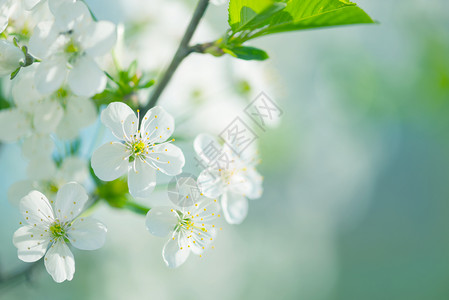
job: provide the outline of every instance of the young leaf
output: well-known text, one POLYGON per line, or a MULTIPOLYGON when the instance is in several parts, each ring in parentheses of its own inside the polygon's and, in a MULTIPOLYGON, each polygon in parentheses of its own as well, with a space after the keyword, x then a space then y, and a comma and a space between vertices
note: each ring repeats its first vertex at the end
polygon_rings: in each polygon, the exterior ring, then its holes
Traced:
POLYGON ((265 60, 269 58, 268 54, 264 51, 260 49, 252 47, 242 46, 236 46, 232 48, 223 49, 223 51, 231 55, 240 59, 247 60, 257 60, 261 61, 265 60))
POLYGON ((231 0, 229 8, 229 22, 232 32, 232 36, 243 31, 249 31, 242 36, 234 37, 234 44, 240 44, 248 40, 261 36, 275 33, 342 25, 369 23, 375 22, 361 9, 354 3, 344 0, 288 0, 284 1, 264 0, 231 0))

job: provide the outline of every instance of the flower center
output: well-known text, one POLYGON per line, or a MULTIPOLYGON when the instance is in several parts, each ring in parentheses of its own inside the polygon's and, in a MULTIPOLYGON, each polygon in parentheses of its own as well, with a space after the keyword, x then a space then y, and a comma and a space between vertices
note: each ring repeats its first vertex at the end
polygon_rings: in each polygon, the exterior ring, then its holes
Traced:
POLYGON ((50 227, 49 229, 51 234, 55 239, 57 238, 64 237, 66 233, 65 230, 65 229, 57 219, 50 227))
POLYGON ((132 149, 133 153, 135 156, 139 156, 141 154, 146 150, 147 146, 142 140, 140 140, 132 144, 132 149))
POLYGON ((72 40, 70 40, 70 42, 66 45, 65 52, 65 53, 70 54, 74 54, 80 51, 80 49, 78 45, 72 40))
POLYGON ((69 43, 67 43, 65 49, 64 47, 64 51, 68 56, 68 62, 71 64, 75 63, 75 62, 83 53, 81 47, 72 39, 70 39, 69 43))

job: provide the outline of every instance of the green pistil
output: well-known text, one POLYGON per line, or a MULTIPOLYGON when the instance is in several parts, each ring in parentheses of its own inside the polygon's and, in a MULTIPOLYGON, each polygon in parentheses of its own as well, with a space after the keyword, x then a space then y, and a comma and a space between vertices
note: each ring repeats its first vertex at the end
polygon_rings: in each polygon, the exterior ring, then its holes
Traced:
POLYGON ((145 143, 141 140, 139 141, 134 144, 133 145, 133 151, 134 155, 139 155, 143 152, 145 151, 146 147, 145 143))
POLYGON ((70 54, 74 54, 79 52, 80 50, 77 44, 72 41, 74 40, 71 40, 69 44, 66 46, 65 51, 66 53, 70 54))
POLYGON ((64 237, 65 235, 65 230, 61 224, 60 225, 59 221, 57 221, 51 225, 49 229, 51 234, 55 239, 57 238, 64 237))

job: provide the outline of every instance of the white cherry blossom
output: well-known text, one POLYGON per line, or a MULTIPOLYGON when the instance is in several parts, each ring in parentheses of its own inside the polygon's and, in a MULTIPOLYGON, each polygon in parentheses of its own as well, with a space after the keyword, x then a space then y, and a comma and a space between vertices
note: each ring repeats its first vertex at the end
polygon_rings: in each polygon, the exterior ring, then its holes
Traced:
POLYGON ((231 224, 239 224, 246 218, 248 211, 248 199, 258 199, 262 194, 262 177, 256 170, 257 159, 253 150, 249 149, 243 151, 241 155, 237 156, 227 144, 221 145, 215 137, 205 134, 201 134, 194 140, 194 147, 197 154, 202 162, 204 169, 198 177, 198 185, 205 197, 214 198, 220 197, 221 204, 226 221, 231 224))
POLYGON ((187 259, 191 252, 200 256, 212 243, 216 235, 216 226, 214 223, 219 216, 220 207, 216 200, 207 199, 206 197, 200 196, 196 204, 189 207, 183 207, 179 208, 166 206, 152 208, 148 213, 146 217, 146 226, 148 231, 152 234, 159 237, 171 237, 164 246, 162 253, 164 261, 169 268, 176 268, 183 264, 187 259))
MULTIPOLYGON (((38 190, 45 194, 52 204, 53 204, 58 190, 65 184, 72 181, 82 183, 86 181, 88 177, 88 168, 87 163, 85 160, 78 157, 71 156, 64 159, 61 165, 57 167, 52 160, 47 167, 52 171, 48 172, 42 164, 39 165, 36 172, 40 174, 40 179, 36 180, 36 176, 30 176, 30 179, 19 181, 11 185, 8 191, 8 199, 14 206, 18 206, 21 199, 33 190, 38 190)), ((33 168, 37 168, 34 165, 33 168)))
POLYGON ((19 65, 24 62, 25 56, 21 49, 17 47, 12 43, 6 40, 0 40, 0 76, 4 76, 9 75, 21 66, 19 65))
POLYGON ((11 11, 12 1, 10 0, 0 0, 0 33, 1 33, 5 30, 8 25, 9 18, 11 11))
POLYGON ((172 144, 172 140, 167 141, 174 131, 174 118, 161 107, 154 107, 145 114, 139 127, 138 118, 129 106, 120 102, 113 102, 102 112, 101 117, 103 124, 111 130, 114 136, 122 141, 107 143, 97 149, 92 156, 91 165, 97 177, 104 181, 112 181, 128 173, 128 183, 130 194, 136 198, 148 198, 156 185, 156 171, 160 171, 165 174, 171 176, 180 174, 185 163, 184 155, 180 148, 172 144))
POLYGON ((116 27, 113 23, 106 21, 94 22, 86 5, 80 1, 75 2, 65 1, 52 10, 56 19, 52 22, 42 22, 38 24, 30 40, 30 53, 42 60, 37 71, 36 78, 38 90, 45 94, 58 90, 65 81, 75 95, 90 97, 104 90, 107 80, 106 76, 97 63, 95 59, 104 56, 112 49, 116 42, 116 27))
POLYGON ((94 250, 102 247, 105 241, 107 229, 102 223, 92 218, 83 218, 79 216, 88 198, 86 192, 82 186, 73 182, 65 185, 58 191, 54 207, 50 203, 46 196, 38 191, 32 191, 20 201, 20 211, 24 218, 26 224, 14 233, 13 242, 18 250, 18 258, 25 262, 34 262, 40 260, 45 254, 44 263, 47 271, 57 283, 72 279, 75 272, 75 264, 74 257, 67 244, 82 250, 94 250))

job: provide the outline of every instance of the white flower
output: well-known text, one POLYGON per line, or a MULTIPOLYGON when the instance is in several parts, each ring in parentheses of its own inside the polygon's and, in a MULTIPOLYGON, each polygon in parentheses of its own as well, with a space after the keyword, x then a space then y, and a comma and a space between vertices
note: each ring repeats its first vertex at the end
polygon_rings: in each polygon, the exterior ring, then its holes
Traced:
POLYGON ((20 63, 23 63, 25 59, 24 53, 17 47, 12 43, 6 40, 0 40, 0 76, 10 75, 13 72, 20 67, 20 63))
POLYGON ((18 250, 18 258, 25 262, 34 262, 40 259, 45 255, 44 263, 48 273, 53 277, 54 281, 59 282, 72 279, 75 271, 75 264, 73 255, 69 248, 68 243, 81 250, 94 250, 102 247, 105 241, 107 229, 103 224, 92 218, 78 218, 88 198, 86 192, 82 186, 73 182, 65 185, 58 192, 56 198, 54 209, 45 195, 37 191, 33 191, 23 198, 20 203, 20 211, 27 224, 16 231, 13 237, 13 242, 18 250))
POLYGON ((185 163, 185 159, 182 150, 170 143, 175 140, 166 141, 174 133, 174 118, 160 107, 155 107, 149 110, 143 118, 139 129, 138 119, 129 106, 120 102, 113 102, 101 113, 101 119, 104 125, 110 129, 115 137, 123 142, 111 142, 103 145, 93 153, 91 164, 96 175, 103 181, 113 181, 128 172, 128 183, 130 194, 136 198, 148 198, 156 185, 156 170, 171 176, 180 174, 185 163))
POLYGON ((9 16, 11 12, 11 8, 12 2, 11 0, 0 0, 0 33, 2 33, 6 28, 8 26, 9 16))
POLYGON ((17 183, 12 184, 8 191, 8 199, 13 205, 18 206, 21 199, 33 190, 38 190, 45 194, 52 204, 55 200, 56 192, 64 185, 69 182, 74 181, 80 183, 86 182, 89 172, 88 174, 87 162, 80 158, 74 156, 65 158, 61 165, 57 168, 52 159, 46 169, 41 161, 37 167, 33 161, 31 164, 33 169, 37 169, 36 172, 29 172, 33 175, 33 173, 39 173, 40 179, 36 181, 36 176, 31 176, 29 174, 30 179, 16 182, 17 183), (48 168, 52 172, 47 172, 48 168))
POLYGON ((231 149, 227 144, 221 145, 214 137, 205 134, 201 134, 194 140, 194 147, 197 154, 203 162, 204 169, 198 177, 198 185, 205 196, 211 198, 215 198, 220 197, 223 213, 227 222, 231 224, 239 224, 246 218, 248 211, 248 199, 258 199, 262 194, 262 176, 256 171, 255 166, 257 161, 253 151, 249 149, 242 152, 240 156, 235 155, 231 149))
MULTIPOLYGON (((48 134, 55 133, 62 139, 71 139, 75 138, 80 129, 90 125, 95 122, 97 116, 97 112, 94 104, 91 99, 84 97, 79 97, 74 95, 63 87, 53 94, 48 95, 44 95, 38 92, 35 84, 36 70, 36 66, 34 65, 22 70, 17 78, 13 82, 12 94, 16 108, 0 112, 0 124, 5 130, 0 133, 0 140, 7 142, 11 142, 16 141, 22 138, 35 138, 39 136, 46 140, 49 140, 48 134)), ((42 148, 33 147, 33 153, 42 148)))
POLYGON ((54 22, 42 22, 38 24, 30 40, 30 53, 42 60, 37 71, 36 81, 38 89, 44 94, 53 92, 59 89, 66 79, 69 87, 76 95, 90 97, 103 91, 106 85, 107 79, 104 73, 99 67, 95 58, 104 56, 112 49, 116 41, 116 28, 113 23, 106 21, 94 22, 87 6, 81 1, 74 2, 66 1, 53 9, 55 17, 54 22))
POLYGON ((192 251, 194 254, 201 255, 210 246, 214 239, 216 234, 216 229, 214 224, 212 224, 219 215, 219 206, 216 200, 212 200, 201 196, 198 202, 190 207, 177 208, 165 207, 156 207, 151 209, 146 216, 146 226, 149 232, 154 235, 160 237, 171 236, 164 246, 162 253, 163 258, 167 266, 173 268, 178 267, 184 263, 192 251))

